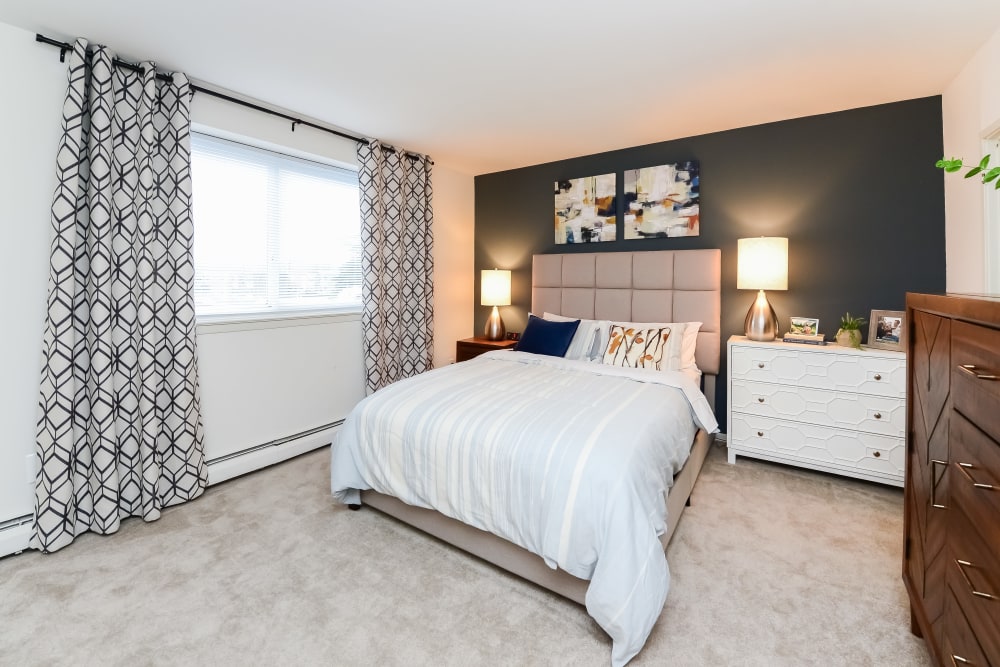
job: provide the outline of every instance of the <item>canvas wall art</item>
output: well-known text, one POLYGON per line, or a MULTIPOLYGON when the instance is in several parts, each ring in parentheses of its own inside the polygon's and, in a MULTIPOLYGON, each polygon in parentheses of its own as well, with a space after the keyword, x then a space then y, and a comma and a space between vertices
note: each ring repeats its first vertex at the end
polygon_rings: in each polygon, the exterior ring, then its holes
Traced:
POLYGON ((555 242, 559 244, 604 242, 616 240, 617 205, 616 200, 617 177, 615 173, 603 175, 556 181, 554 194, 555 208, 555 242))
POLYGON ((700 235, 699 198, 699 164, 696 160, 680 163, 624 171, 624 185, 625 213, 624 217, 625 239, 632 239, 695 236, 700 235))

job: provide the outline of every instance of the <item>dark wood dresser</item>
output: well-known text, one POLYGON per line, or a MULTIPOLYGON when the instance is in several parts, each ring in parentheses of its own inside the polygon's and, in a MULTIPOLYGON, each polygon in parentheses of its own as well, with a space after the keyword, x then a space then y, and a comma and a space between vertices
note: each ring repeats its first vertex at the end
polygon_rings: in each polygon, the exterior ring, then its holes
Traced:
POLYGON ((908 342, 907 451, 904 496, 905 507, 903 576, 911 603, 911 630, 924 638, 937 665, 976 665, 1000 667, 1000 296, 930 295, 907 293, 908 342))

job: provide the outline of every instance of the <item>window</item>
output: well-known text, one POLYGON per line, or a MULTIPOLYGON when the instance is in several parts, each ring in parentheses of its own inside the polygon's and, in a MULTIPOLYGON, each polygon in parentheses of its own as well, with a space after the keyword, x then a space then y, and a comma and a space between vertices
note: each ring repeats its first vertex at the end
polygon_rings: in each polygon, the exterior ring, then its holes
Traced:
MULTIPOLYGON (((1000 190, 997 190, 994 182, 985 185, 984 225, 985 229, 986 264, 986 291, 990 293, 1000 293, 1000 190)), ((997 166, 1000 162, 1000 132, 994 134, 984 142, 984 154, 992 155, 991 166, 997 166)))
POLYGON ((244 316, 358 310, 361 306, 361 257, 358 173, 347 169, 290 156, 199 133, 192 133, 192 161, 195 279, 195 300, 197 315, 219 319, 244 316))

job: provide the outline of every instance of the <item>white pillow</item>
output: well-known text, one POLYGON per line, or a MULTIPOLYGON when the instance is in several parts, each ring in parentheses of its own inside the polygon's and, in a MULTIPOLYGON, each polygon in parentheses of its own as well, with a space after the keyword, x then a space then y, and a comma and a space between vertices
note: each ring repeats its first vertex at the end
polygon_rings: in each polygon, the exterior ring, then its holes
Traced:
MULTIPOLYGON (((702 323, 698 322, 674 323, 613 322, 616 324, 637 329, 645 329, 670 327, 672 334, 668 342, 668 347, 664 354, 665 363, 661 363, 661 368, 668 370, 683 370, 701 373, 696 364, 695 355, 697 344, 697 335, 702 323)), ((607 337, 603 346, 607 347, 607 337)), ((606 329, 610 331, 610 325, 606 329)))
POLYGON ((543 319, 550 321, 560 322, 580 320, 579 326, 565 355, 567 359, 590 361, 594 360, 595 354, 603 355, 610 328, 610 322, 567 317, 547 312, 543 312, 543 319))

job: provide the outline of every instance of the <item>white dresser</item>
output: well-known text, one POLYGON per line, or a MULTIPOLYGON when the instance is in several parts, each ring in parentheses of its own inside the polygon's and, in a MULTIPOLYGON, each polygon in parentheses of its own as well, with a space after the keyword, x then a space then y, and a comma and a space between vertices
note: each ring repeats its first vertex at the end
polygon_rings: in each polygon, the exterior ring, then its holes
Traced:
POLYGON ((906 416, 906 358, 903 352, 868 349, 857 350, 830 344, 822 346, 776 342, 755 342, 738 335, 728 341, 728 461, 734 464, 737 454, 899 486, 903 486, 906 416))

